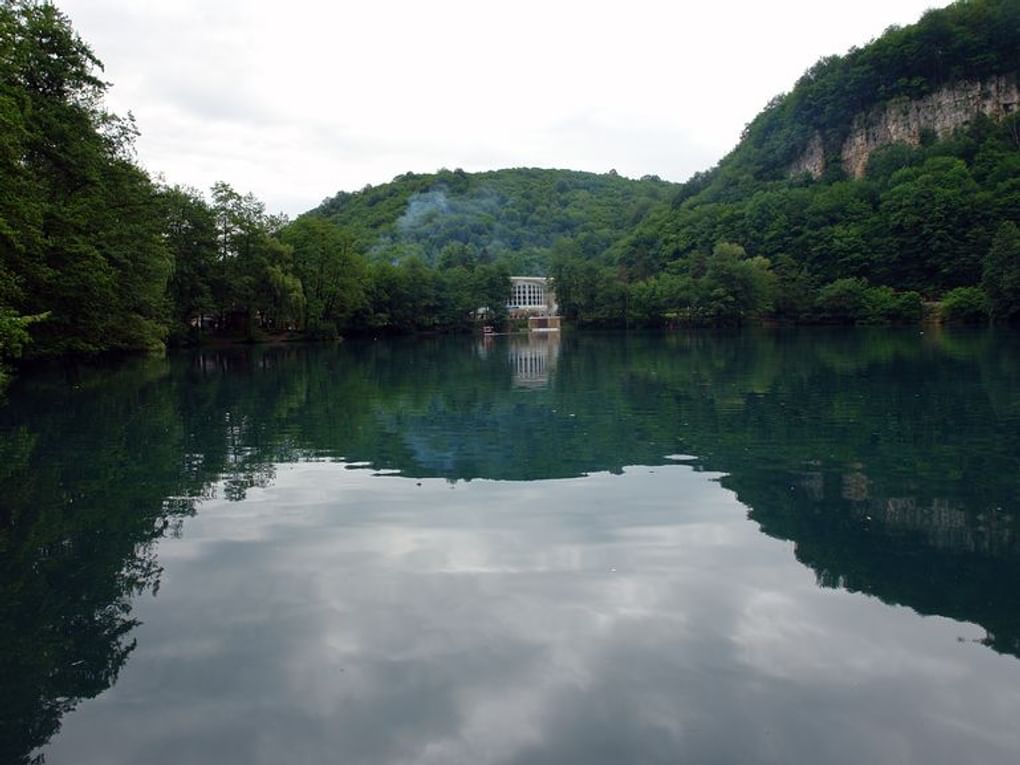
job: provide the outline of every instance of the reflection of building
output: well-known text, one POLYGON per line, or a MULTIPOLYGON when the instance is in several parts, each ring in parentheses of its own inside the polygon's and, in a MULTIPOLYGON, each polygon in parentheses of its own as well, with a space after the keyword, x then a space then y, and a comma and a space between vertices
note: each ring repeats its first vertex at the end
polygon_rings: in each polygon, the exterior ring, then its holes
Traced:
POLYGON ((512 318, 523 318, 535 316, 550 317, 556 317, 558 308, 554 293, 546 277, 528 276, 511 276, 511 294, 507 304, 508 312, 512 318))
POLYGON ((512 340, 509 345, 508 356, 512 371, 513 386, 531 388, 544 387, 548 385, 550 375, 555 368, 559 353, 559 335, 540 334, 512 340))

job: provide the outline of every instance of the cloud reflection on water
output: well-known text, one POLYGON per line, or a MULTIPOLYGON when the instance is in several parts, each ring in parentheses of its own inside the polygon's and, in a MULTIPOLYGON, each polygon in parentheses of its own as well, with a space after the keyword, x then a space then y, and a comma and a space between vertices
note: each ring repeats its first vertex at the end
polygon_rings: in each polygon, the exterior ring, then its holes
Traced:
POLYGON ((322 462, 279 466, 272 486, 251 489, 244 503, 208 502, 180 539, 164 541, 159 552, 165 571, 159 602, 139 602, 139 647, 114 689, 70 716, 48 752, 48 762, 348 762, 356 763, 769 762, 955 761, 1010 762, 1020 743, 1011 712, 1020 700, 1020 664, 968 642, 984 635, 977 627, 887 606, 871 597, 818 587, 812 572, 792 559, 791 544, 763 536, 717 475, 677 465, 537 483, 415 481, 322 462))

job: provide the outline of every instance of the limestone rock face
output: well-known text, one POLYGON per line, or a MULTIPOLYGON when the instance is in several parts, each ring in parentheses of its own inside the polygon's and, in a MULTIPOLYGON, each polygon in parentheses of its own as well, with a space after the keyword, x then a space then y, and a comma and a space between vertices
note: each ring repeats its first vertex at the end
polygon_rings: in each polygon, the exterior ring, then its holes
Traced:
MULTIPOLYGON (((855 117, 848 137, 842 145, 840 153, 844 169, 851 178, 863 177, 871 153, 883 146, 893 143, 919 145, 924 131, 931 131, 940 139, 967 125, 979 114, 998 120, 1020 109, 1020 86, 1015 73, 981 81, 960 81, 919 99, 893 99, 855 117)), ((816 133, 802 154, 791 166, 790 175, 808 172, 816 179, 821 176, 825 168, 821 136, 816 133)))
POLYGON ((825 155, 822 137, 816 130, 802 155, 791 165, 789 173, 792 177, 807 172, 816 180, 822 176, 825 168, 825 155))

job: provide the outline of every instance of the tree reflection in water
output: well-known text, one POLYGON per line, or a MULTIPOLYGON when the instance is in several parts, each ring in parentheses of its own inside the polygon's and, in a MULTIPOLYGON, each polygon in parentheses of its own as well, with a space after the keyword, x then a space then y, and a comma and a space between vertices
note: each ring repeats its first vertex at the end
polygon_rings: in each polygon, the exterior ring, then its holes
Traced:
POLYGON ((819 585, 868 593, 891 603, 982 625, 992 649, 1020 657, 1020 609, 1015 609, 1020 563, 1016 526, 1020 497, 1020 342, 1007 334, 814 331, 473 339, 457 338, 196 352, 169 359, 35 371, 14 382, 0 411, 0 669, 5 697, 0 719, 0 761, 26 763, 59 728, 63 714, 112 685, 134 646, 131 600, 160 586, 156 545, 213 494, 240 501, 251 487, 271 484, 278 464, 312 459, 339 459, 414 477, 532 481, 664 463, 676 452, 694 455, 694 468, 720 472, 764 533, 794 542, 797 559, 814 570, 819 585))

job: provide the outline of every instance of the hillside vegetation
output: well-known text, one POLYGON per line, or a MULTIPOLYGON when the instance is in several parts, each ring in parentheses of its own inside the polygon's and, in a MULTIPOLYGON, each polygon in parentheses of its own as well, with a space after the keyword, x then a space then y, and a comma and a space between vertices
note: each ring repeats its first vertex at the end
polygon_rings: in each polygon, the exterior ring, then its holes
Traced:
POLYGON ((414 256, 433 266, 500 261, 516 272, 544 274, 551 249, 560 238, 575 240, 586 257, 597 257, 631 230, 655 204, 672 199, 677 186, 649 176, 636 182, 611 172, 601 175, 576 171, 520 168, 470 174, 458 169, 428 175, 408 173, 387 184, 353 193, 340 192, 311 212, 351 232, 373 259, 395 262, 414 256))
POLYGON ((929 98, 961 83, 1015 82, 1020 68, 1020 0, 962 0, 839 57, 824 58, 749 124, 739 145, 714 168, 676 186, 651 176, 639 180, 563 170, 517 169, 470 174, 459 170, 399 176, 390 183, 336 195, 293 222, 267 212, 261 201, 220 182, 209 193, 155 183, 134 160, 135 124, 106 110, 100 60, 53 5, 32 0, 7 0, 0 13, 0 358, 162 347, 167 342, 199 342, 211 334, 245 340, 286 333, 299 337, 333 337, 340 333, 469 329, 476 324, 478 307, 493 308, 486 321, 501 321, 511 272, 553 276, 564 314, 577 325, 733 324, 750 321, 883 323, 916 321, 938 301, 941 318, 953 321, 1004 321, 1020 317, 1020 124, 1016 103, 1001 103, 996 114, 967 118, 956 132, 925 130, 909 143, 893 143, 871 152, 862 178, 848 178, 839 152, 862 115, 895 99, 929 98), (798 172, 798 159, 815 151, 817 173, 798 172))
MULTIPOLYGON (((889 29, 881 38, 844 56, 821 59, 788 94, 777 97, 747 126, 741 143, 714 168, 686 182, 671 202, 654 208, 632 233, 604 255, 601 270, 573 258, 556 271, 584 294, 566 308, 580 321, 615 323, 623 310, 633 322, 681 318, 698 321, 740 321, 754 315, 797 321, 900 321, 917 319, 922 299, 937 300, 958 289, 969 290, 970 320, 1015 318, 1020 310, 1020 242, 1015 224, 1020 222, 1020 122, 1016 113, 997 121, 976 114, 967 126, 942 140, 926 133, 918 145, 890 144, 871 155, 864 178, 848 179, 838 154, 856 116, 896 98, 918 98, 958 82, 1020 73, 1020 3, 1016 0, 964 0, 941 10, 930 11, 914 26, 889 29), (824 175, 817 180, 789 170, 815 135, 821 135, 826 162, 824 175)), ((948 311, 946 319, 965 318, 948 311)))
POLYGON ((664 183, 555 171, 520 170, 473 174, 404 175, 390 184, 334 197, 312 212, 353 233, 371 259, 397 263, 412 257, 439 268, 497 261, 516 272, 552 274, 567 318, 589 325, 730 324, 765 318, 798 322, 886 323, 919 321, 926 302, 942 301, 941 318, 952 321, 1009 320, 1020 312, 1018 229, 1020 218, 1020 122, 1015 114, 998 120, 975 113, 962 128, 938 141, 932 129, 914 144, 893 143, 871 153, 864 178, 849 178, 839 153, 858 117, 895 99, 919 99, 955 85, 1020 73, 1020 2, 1016 0, 966 0, 928 13, 914 26, 888 29, 880 38, 843 56, 828 56, 810 68, 789 93, 776 97, 746 128, 741 143, 712 170, 697 175, 663 199, 664 183), (793 168, 815 140, 819 143, 825 170, 815 179, 793 168))
MULTIPOLYGON (((837 160, 839 148, 849 133, 854 118, 877 105, 898 98, 919 99, 955 82, 985 81, 1002 74, 1016 74, 1020 69, 1020 4, 1016 0, 962 0, 943 9, 928 11, 915 25, 889 28, 881 37, 842 56, 826 56, 805 72, 790 93, 775 97, 746 128, 740 145, 713 171, 696 179, 680 197, 697 192, 712 202, 754 192, 762 181, 784 179, 790 166, 816 133, 821 134, 828 159, 837 160)), ((841 180, 836 160, 829 181, 841 180)))

